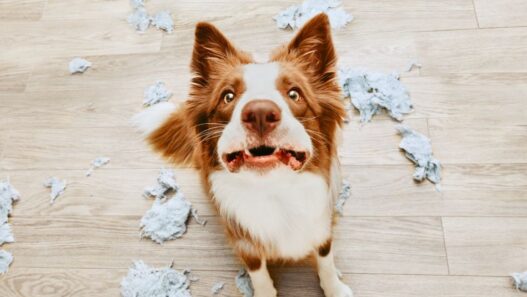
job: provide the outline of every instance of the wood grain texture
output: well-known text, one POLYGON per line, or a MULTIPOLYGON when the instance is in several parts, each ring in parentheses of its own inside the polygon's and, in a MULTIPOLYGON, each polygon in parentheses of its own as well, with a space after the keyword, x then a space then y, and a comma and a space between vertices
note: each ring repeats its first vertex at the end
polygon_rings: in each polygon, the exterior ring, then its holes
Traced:
POLYGON ((509 218, 493 217, 495 218, 461 218, 454 217, 450 218, 443 218, 445 231, 446 245, 449 259, 450 273, 456 275, 474 275, 507 276, 514 272, 524 271, 527 260, 527 218, 523 217, 509 218))
MULTIPOLYGON (((128 1, 88 0, 0 0, 0 179, 8 178, 22 195, 10 219, 17 242, 2 246, 16 256, 8 274, 0 276, 0 297, 87 296, 119 297, 119 284, 133 260, 144 260, 148 265, 165 266, 173 261, 176 269, 192 268, 199 281, 191 285, 193 296, 210 296, 211 285, 220 280, 227 284, 220 296, 240 296, 233 281, 240 264, 225 238, 221 221, 201 186, 198 174, 191 168, 175 168, 176 177, 187 198, 208 222, 204 228, 191 220, 187 234, 180 239, 160 245, 139 237, 139 220, 153 202, 141 196, 144 188, 154 184, 160 168, 170 166, 149 149, 130 125, 129 118, 142 109, 143 89, 161 79, 174 94, 170 101, 181 104, 187 97, 190 78, 189 65, 196 22, 213 22, 239 47, 252 53, 257 61, 264 61, 274 48, 289 41, 296 32, 277 29, 273 17, 277 12, 300 1, 218 0, 146 0, 146 9, 152 14, 161 10, 171 10, 176 29, 169 35, 151 27, 145 34, 137 34, 125 21, 131 9, 128 1), (41 183, 51 175, 68 180, 68 188, 51 206, 48 191, 41 183), (94 65, 82 75, 70 75, 66 66, 76 55, 89 59, 94 65), (98 156, 110 156, 110 163, 85 177, 91 161, 98 156)), ((336 264, 358 297, 514 297, 520 294, 511 287, 509 273, 525 270, 527 227, 527 124, 525 114, 527 107, 527 6, 520 0, 399 0, 343 0, 342 6, 356 17, 353 23, 332 33, 340 66, 388 72, 399 71, 416 109, 403 122, 431 138, 434 154, 444 165, 440 193, 430 182, 416 183, 411 178, 414 168, 398 148, 397 122, 382 112, 369 123, 360 125, 358 111, 351 111, 351 122, 344 126, 340 153, 344 174, 352 183, 352 194, 334 231, 336 264), (424 67, 404 73, 407 63, 414 58, 424 67)), ((281 296, 323 297, 309 260, 292 266, 274 265, 270 271, 281 296)))
POLYGON ((504 27, 527 26, 527 20, 525 16, 527 15, 527 2, 520 0, 504 0, 500 1, 484 0, 474 0, 474 4, 476 9, 479 25, 481 28, 492 27, 504 27))

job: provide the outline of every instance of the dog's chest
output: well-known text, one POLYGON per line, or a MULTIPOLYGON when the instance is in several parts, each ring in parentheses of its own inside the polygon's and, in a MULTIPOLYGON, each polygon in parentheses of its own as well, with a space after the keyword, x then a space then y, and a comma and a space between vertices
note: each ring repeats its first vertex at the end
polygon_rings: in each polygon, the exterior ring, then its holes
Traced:
POLYGON ((254 237, 271 250, 277 256, 297 259, 305 256, 315 248, 330 237, 331 229, 331 199, 328 187, 322 176, 311 173, 296 173, 287 168, 279 168, 263 175, 252 172, 231 173, 224 171, 216 172, 210 175, 211 189, 219 205, 221 214, 229 218, 233 218, 254 237))

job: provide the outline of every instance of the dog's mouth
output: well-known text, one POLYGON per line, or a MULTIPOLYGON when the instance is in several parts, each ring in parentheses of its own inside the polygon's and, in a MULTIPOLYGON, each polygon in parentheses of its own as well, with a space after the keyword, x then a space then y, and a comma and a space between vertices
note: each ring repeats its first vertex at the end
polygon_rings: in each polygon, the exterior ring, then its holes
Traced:
POLYGON ((268 169, 276 166, 282 163, 294 170, 300 170, 305 164, 308 158, 308 153, 304 151, 300 151, 272 146, 261 145, 247 149, 224 154, 222 157, 228 169, 232 172, 238 171, 243 166, 252 169, 268 169))

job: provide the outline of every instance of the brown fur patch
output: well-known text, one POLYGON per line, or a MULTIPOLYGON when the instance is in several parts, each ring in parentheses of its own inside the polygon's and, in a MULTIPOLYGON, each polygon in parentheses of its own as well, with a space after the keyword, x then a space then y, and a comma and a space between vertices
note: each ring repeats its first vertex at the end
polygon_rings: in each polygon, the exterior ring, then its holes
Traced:
POLYGON ((332 244, 332 240, 330 237, 325 243, 321 245, 318 249, 319 256, 324 257, 328 255, 330 253, 332 244))

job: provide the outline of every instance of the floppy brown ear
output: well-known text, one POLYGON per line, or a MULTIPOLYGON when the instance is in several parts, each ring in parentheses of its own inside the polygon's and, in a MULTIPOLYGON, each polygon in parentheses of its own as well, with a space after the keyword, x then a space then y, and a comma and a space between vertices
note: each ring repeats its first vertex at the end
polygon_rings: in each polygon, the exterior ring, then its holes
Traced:
POLYGON ((292 55, 297 59, 313 74, 325 81, 332 79, 335 75, 336 56, 331 36, 331 30, 328 16, 322 13, 315 16, 304 25, 292 40, 287 47, 288 56, 292 55))
POLYGON ((221 31, 211 24, 205 22, 201 22, 197 24, 195 32, 195 40, 191 64, 191 69, 194 75, 192 81, 195 85, 203 87, 208 85, 211 78, 222 69, 221 67, 243 63, 250 63, 250 57, 246 54, 236 49, 232 43, 221 33, 221 31))
POLYGON ((156 129, 148 135, 147 139, 155 151, 159 152, 162 156, 174 163, 181 165, 193 165, 192 162, 194 161, 193 154, 195 150, 195 139, 194 130, 190 121, 186 106, 185 106, 170 114, 166 120, 156 129))

